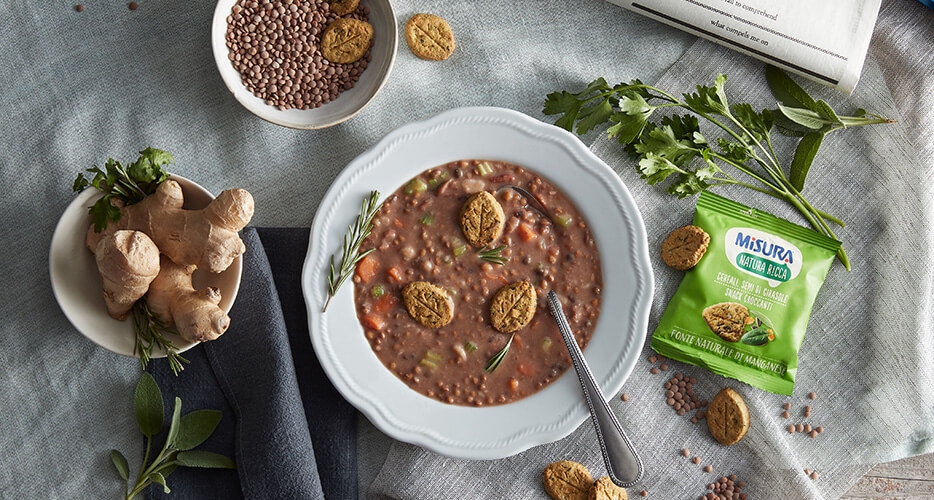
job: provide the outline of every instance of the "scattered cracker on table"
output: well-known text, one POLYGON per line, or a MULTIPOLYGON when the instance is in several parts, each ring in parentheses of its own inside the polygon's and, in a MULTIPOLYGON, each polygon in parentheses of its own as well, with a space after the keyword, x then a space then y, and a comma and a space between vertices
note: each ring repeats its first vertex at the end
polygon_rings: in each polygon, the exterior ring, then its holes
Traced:
POLYGON ((404 34, 409 47, 413 54, 422 59, 439 61, 447 59, 452 53, 455 47, 454 37, 450 25, 442 18, 436 15, 419 13, 411 17, 405 25, 404 34))
POLYGON ((588 500, 627 500, 627 493, 625 489, 614 484, 609 477, 604 476, 598 479, 591 488, 588 496, 588 500))
POLYGON ((548 465, 543 471, 542 476, 545 489, 549 496, 555 500, 588 500, 589 493, 593 486, 593 479, 588 469, 581 464, 571 461, 559 461, 548 465))
POLYGON ((716 395, 710 403, 707 413, 708 428, 712 436, 723 445, 731 445, 741 440, 748 431, 750 424, 750 413, 743 399, 737 392, 730 388, 724 388, 716 395))
POLYGON ((707 250, 710 240, 709 235, 702 229, 691 224, 677 229, 671 232, 662 244, 661 251, 662 260, 669 266, 679 270, 688 270, 695 266, 701 259, 707 250))

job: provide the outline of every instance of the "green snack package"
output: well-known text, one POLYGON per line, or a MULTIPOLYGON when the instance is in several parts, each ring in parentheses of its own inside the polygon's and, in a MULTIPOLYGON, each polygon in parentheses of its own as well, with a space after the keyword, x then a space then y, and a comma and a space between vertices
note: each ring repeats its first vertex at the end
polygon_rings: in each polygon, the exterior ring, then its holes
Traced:
POLYGON ((791 395, 798 363, 798 351, 802 342, 813 303, 841 244, 814 231, 705 191, 699 196, 693 224, 708 232, 710 240, 706 253, 697 265, 686 273, 678 289, 670 301, 652 337, 652 349, 667 357, 696 365, 774 393, 791 395))

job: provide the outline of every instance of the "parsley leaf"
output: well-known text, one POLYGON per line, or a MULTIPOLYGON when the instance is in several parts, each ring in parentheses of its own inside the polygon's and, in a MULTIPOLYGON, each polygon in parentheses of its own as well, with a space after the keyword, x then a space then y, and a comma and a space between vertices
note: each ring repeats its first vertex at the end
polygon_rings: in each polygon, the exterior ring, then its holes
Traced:
POLYGON ((118 221, 121 215, 119 208, 115 203, 129 204, 136 203, 155 191, 156 187, 168 178, 170 174, 161 167, 175 162, 170 153, 149 147, 140 152, 140 157, 126 168, 110 157, 102 168, 94 166, 85 171, 93 175, 89 181, 84 174, 79 173, 73 185, 73 192, 80 192, 91 186, 105 194, 88 209, 94 223, 95 231, 99 232, 105 229, 110 221, 118 221))

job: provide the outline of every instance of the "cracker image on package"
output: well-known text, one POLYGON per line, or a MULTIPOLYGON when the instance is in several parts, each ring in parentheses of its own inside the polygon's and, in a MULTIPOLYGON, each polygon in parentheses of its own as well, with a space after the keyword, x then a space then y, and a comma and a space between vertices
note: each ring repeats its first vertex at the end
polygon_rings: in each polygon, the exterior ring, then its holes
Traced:
POLYGON ((841 243, 814 231, 705 191, 699 196, 693 224, 709 234, 710 239, 706 254, 696 266, 686 272, 678 289, 670 301, 652 337, 652 348, 664 356, 696 365, 774 393, 791 395, 798 366, 798 354, 814 301, 841 243))

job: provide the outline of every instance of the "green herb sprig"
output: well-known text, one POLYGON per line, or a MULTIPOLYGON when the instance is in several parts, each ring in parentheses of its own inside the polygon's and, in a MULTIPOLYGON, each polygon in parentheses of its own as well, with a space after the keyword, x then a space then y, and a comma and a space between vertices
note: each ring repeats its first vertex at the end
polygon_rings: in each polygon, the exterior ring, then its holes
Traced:
MULTIPOLYGON (((126 205, 137 203, 156 191, 157 187, 171 176, 162 166, 174 164, 174 157, 168 152, 150 147, 139 152, 139 158, 131 164, 124 166, 110 157, 105 164, 104 169, 94 166, 85 171, 94 175, 89 180, 83 173, 79 173, 73 185, 73 192, 80 192, 91 187, 105 194, 87 209, 92 218, 96 232, 104 231, 109 223, 120 219, 121 215, 120 209, 111 202, 115 199, 126 205)), ((159 348, 165 352, 173 372, 177 375, 184 369, 183 364, 189 361, 177 353, 177 348, 165 335, 175 332, 149 310, 144 296, 135 303, 132 312, 135 337, 134 342, 134 352, 139 358, 143 368, 147 367, 154 349, 159 348)))
MULTIPOLYGON (((840 219, 814 207, 801 193, 806 177, 824 137, 828 133, 854 126, 893 122, 858 108, 853 116, 839 116, 823 101, 815 100, 786 74, 777 68, 768 67, 766 71, 767 81, 778 103, 778 109, 756 112, 750 104, 729 104, 725 90, 726 75, 720 74, 712 87, 697 85, 697 93, 684 93, 680 99, 670 93, 636 80, 610 87, 604 78, 595 80, 579 93, 555 92, 547 96, 543 111, 547 115, 561 115, 554 124, 583 135, 608 122, 608 136, 616 139, 638 160, 637 169, 648 184, 653 185, 672 177, 676 180, 666 188, 669 193, 683 198, 717 186, 740 185, 786 201, 795 207, 815 230, 836 239, 830 224, 844 225, 840 219), (790 167, 783 167, 773 148, 771 132, 774 127, 785 135, 801 137, 790 167), (700 132, 698 116, 728 135, 712 143, 700 132), (656 111, 665 108, 683 109, 688 113, 663 116, 657 123, 648 120, 656 111), (739 179, 727 171, 731 169, 743 175, 739 179)), ((838 257, 847 270, 851 269, 848 257, 841 247, 838 257)))
POLYGON ((496 352, 493 356, 488 359, 485 371, 492 372, 496 370, 500 365, 505 358, 510 348, 515 336, 515 333, 512 333, 509 339, 503 348, 496 352))
POLYGON ((504 265, 510 259, 501 255, 502 251, 506 248, 506 244, 492 249, 487 246, 483 247, 477 251, 479 258, 487 262, 498 265, 504 265))
POLYGON ((88 210, 93 220, 96 232, 102 231, 110 221, 118 221, 121 215, 119 208, 114 206, 110 201, 115 198, 129 205, 140 201, 156 190, 157 186, 167 179, 170 174, 161 167, 175 162, 173 156, 168 152, 149 147, 140 152, 140 158, 125 167, 109 157, 103 169, 95 165, 85 171, 94 175, 89 181, 83 173, 79 173, 73 185, 73 191, 80 192, 91 186, 104 193, 103 197, 96 201, 88 210))
POLYGON ((344 237, 340 266, 335 268, 334 255, 330 257, 330 272, 328 278, 328 297, 321 312, 325 312, 331 300, 341 286, 352 274, 357 263, 375 249, 369 249, 360 253, 359 248, 362 243, 370 234, 372 230, 372 220, 382 205, 379 201, 380 193, 374 190, 363 200, 361 210, 354 222, 348 226, 348 230, 344 237))
POLYGON ((143 369, 145 370, 151 357, 152 352, 156 347, 165 352, 173 373, 177 375, 184 369, 183 362, 188 365, 189 361, 177 352, 177 347, 165 336, 176 332, 170 328, 150 310, 144 297, 135 303, 132 310, 132 314, 135 333, 134 354, 138 355, 143 369))
POLYGON ((110 451, 111 460, 120 477, 124 482, 124 500, 130 500, 154 483, 161 485, 167 495, 171 491, 166 482, 171 473, 178 467, 221 468, 234 469, 234 461, 223 455, 211 452, 192 450, 210 437, 221 419, 222 413, 216 410, 198 410, 181 415, 182 401, 176 396, 174 409, 164 445, 150 463, 149 459, 152 449, 153 438, 162 432, 163 424, 164 402, 159 388, 153 377, 148 373, 144 372, 137 385, 134 397, 134 408, 137 422, 140 430, 146 439, 145 453, 138 473, 131 487, 129 466, 125 456, 115 448, 110 451))

